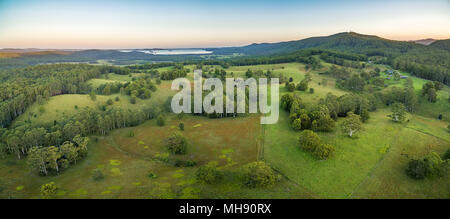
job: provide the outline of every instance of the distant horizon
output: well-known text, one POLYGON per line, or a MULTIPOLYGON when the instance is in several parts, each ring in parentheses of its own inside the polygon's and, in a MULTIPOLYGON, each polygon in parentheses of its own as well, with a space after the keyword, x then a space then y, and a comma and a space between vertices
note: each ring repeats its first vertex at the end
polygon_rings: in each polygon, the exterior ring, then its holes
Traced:
MULTIPOLYGON (((345 32, 338 32, 333 34, 321 36, 313 36, 297 39, 288 40, 284 41, 264 42, 255 42, 242 45, 219 46, 199 47, 188 47, 190 46, 184 47, 146 47, 124 48, 117 47, 105 48, 95 48, 91 47, 75 48, 50 48, 40 47, 42 48, 36 47, 6 47, 0 48, 0 50, 28 50, 26 49, 33 50, 33 49, 40 50, 155 50, 160 49, 164 50, 187 49, 212 49, 216 48, 237 47, 241 47, 250 45, 255 44, 272 43, 276 43, 294 41, 302 40, 315 37, 321 37, 328 36, 340 33, 349 33, 349 31, 345 32)), ((384 39, 396 41, 411 42, 423 40, 445 40, 450 39, 450 35, 448 38, 434 38, 430 37, 418 39, 407 40, 403 40, 391 39, 376 35, 370 34, 362 33, 351 31, 358 34, 367 35, 371 35, 380 37, 384 39)))
POLYGON ((426 1, 412 0, 381 0, 377 1, 361 0, 343 0, 339 1, 327 0, 308 1, 304 0, 230 0, 226 1, 196 0, 168 0, 164 1, 152 0, 69 0, 65 1, 51 0, 0 0, 0 48, 36 48, 59 49, 118 49, 141 48, 209 48, 243 46, 255 43, 268 43, 298 40, 318 36, 326 36, 341 32, 357 32, 400 41, 409 41, 429 38, 438 39, 450 39, 450 0, 430 0, 426 1))

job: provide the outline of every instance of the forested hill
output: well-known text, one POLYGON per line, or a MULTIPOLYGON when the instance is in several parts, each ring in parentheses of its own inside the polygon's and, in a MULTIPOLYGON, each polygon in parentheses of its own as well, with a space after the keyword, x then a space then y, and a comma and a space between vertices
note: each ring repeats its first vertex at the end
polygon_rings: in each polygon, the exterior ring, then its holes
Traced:
POLYGON ((446 50, 446 51, 450 52, 450 39, 446 39, 448 40, 440 40, 436 41, 431 44, 430 43, 430 47, 446 50))
POLYGON ((314 48, 334 50, 363 54, 388 53, 397 54, 406 52, 411 49, 426 47, 423 45, 416 44, 412 42, 396 41, 381 38, 376 36, 366 35, 350 32, 344 32, 328 36, 320 37, 314 37, 301 40, 276 43, 272 43, 252 44, 247 46, 241 47, 218 48, 213 50, 215 54, 220 54, 241 53, 247 55, 269 55, 293 52, 301 49, 314 48))

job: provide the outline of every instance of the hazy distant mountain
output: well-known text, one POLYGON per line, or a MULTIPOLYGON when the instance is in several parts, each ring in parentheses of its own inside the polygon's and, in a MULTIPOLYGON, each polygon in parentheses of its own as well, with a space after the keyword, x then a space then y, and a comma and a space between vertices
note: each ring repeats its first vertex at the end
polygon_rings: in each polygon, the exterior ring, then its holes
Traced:
POLYGON ((401 53, 405 52, 410 49, 422 46, 411 42, 397 41, 385 39, 377 36, 359 34, 352 32, 344 32, 328 36, 320 37, 314 37, 301 40, 276 43, 269 43, 253 44, 242 47, 233 47, 213 49, 214 54, 223 54, 242 53, 246 55, 267 55, 293 52, 302 49, 312 48, 336 50, 342 51, 359 53, 384 52, 388 51, 392 52, 401 53))
POLYGON ((416 42, 414 43, 425 45, 429 45, 435 42, 436 40, 437 42, 437 40, 430 38, 426 39, 416 40, 410 41, 412 42, 416 42))

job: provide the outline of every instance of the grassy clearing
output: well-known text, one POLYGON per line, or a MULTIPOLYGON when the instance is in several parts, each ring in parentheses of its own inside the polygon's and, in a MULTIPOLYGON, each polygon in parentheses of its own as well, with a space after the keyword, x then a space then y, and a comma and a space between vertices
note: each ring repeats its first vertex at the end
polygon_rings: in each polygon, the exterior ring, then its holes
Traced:
POLYGON ((171 82, 164 81, 159 85, 157 87, 157 91, 153 93, 150 99, 143 100, 138 98, 136 104, 130 104, 130 97, 126 95, 114 94, 108 96, 104 95, 96 95, 96 100, 94 101, 87 95, 75 94, 61 95, 52 97, 42 105, 36 103, 27 109, 25 113, 18 117, 15 121, 24 121, 29 120, 33 123, 45 123, 52 122, 55 120, 60 120, 67 116, 73 115, 83 108, 87 107, 92 108, 96 108, 101 105, 105 104, 108 99, 114 100, 116 96, 120 98, 119 102, 114 101, 112 105, 107 107, 118 107, 126 109, 139 109, 146 105, 156 104, 161 105, 169 96, 174 94, 175 92, 170 90, 171 82), (74 108, 78 105, 78 109, 74 108))
MULTIPOLYGON (((287 113, 283 112, 278 124, 266 127, 264 158, 272 164, 292 180, 313 192, 314 194, 324 198, 347 198, 352 197, 355 190, 365 186, 359 186, 374 169, 381 175, 390 173, 386 171, 377 170, 380 163, 386 152, 390 156, 398 156, 399 148, 403 148, 407 145, 416 144, 417 140, 414 135, 421 133, 407 128, 407 124, 394 124, 386 116, 389 112, 385 110, 380 110, 371 114, 371 118, 365 126, 365 131, 359 134, 353 139, 345 137, 339 130, 331 133, 320 133, 323 142, 335 145, 336 149, 336 157, 326 161, 318 161, 298 148, 297 140, 298 134, 289 127, 287 121, 287 113)), ((439 140, 432 136, 426 135, 422 138, 424 145, 438 142, 440 152, 450 145, 447 141, 439 140)), ((442 128, 443 122, 434 121, 429 124, 422 124, 428 129, 433 129, 437 123, 442 128)), ((392 186, 400 186, 406 176, 399 176, 398 181, 391 181, 392 186)), ((428 187, 424 186, 423 194, 428 194, 427 198, 440 197, 432 193, 426 193, 428 187)), ((396 166, 397 171, 404 170, 407 160, 403 160, 402 164, 396 166)), ((412 118, 412 125, 422 121, 412 118)), ((436 183, 442 185, 442 181, 430 183, 429 187, 436 183)), ((442 188, 437 192, 450 192, 442 188)), ((419 149, 424 149, 419 144, 419 149)), ((400 175, 405 175, 403 171, 400 175)), ((406 198, 409 193, 405 193, 406 198)), ((421 188, 417 186, 416 190, 421 188)))
POLYGON ((260 133, 259 117, 248 117, 235 119, 211 120, 201 117, 188 117, 183 119, 185 126, 184 135, 188 138, 189 144, 188 154, 176 157, 182 159, 193 159, 201 165, 209 161, 218 161, 225 172, 225 179, 216 185, 204 185, 195 181, 194 173, 197 167, 176 167, 154 158, 158 155, 166 154, 162 140, 174 130, 179 120, 169 116, 166 127, 157 127, 154 121, 149 121, 137 127, 115 130, 111 135, 99 138, 98 144, 91 140, 89 147, 89 156, 84 160, 70 168, 59 176, 41 177, 29 171, 24 160, 17 161, 12 157, 0 161, 0 174, 2 175, 0 197, 23 198, 38 198, 40 185, 53 181, 59 188, 58 198, 147 198, 152 197, 156 194, 164 198, 240 198, 244 197, 253 198, 308 198, 312 197, 309 193, 290 181, 283 179, 275 187, 264 189, 249 189, 242 186, 235 171, 240 166, 257 159, 258 147, 258 141, 260 133), (92 177, 93 169, 101 169, 106 177, 100 181, 95 181, 92 177), (135 137, 126 137, 130 130, 135 132, 135 137), (154 177, 148 177, 151 172, 154 177), (195 127, 198 123, 203 125, 195 127))

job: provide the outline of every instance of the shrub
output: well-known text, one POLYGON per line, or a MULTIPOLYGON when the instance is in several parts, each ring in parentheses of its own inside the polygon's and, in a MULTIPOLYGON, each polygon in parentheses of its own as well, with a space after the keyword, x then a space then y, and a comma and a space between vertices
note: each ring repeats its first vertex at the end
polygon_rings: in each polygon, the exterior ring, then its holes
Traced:
POLYGON ((334 146, 327 144, 321 144, 314 150, 313 154, 316 158, 321 160, 325 160, 335 155, 335 150, 334 146))
POLYGON ((311 94, 314 93, 314 88, 310 88, 309 91, 311 94))
POLYGON ((131 104, 136 104, 136 96, 131 96, 130 101, 131 104))
POLYGON ((443 158, 441 159, 445 160, 450 159, 450 148, 448 148, 443 156, 443 158))
POLYGON ((128 134, 129 137, 134 137, 135 135, 133 131, 130 131, 128 134))
POLYGON ((295 84, 293 83, 288 83, 287 85, 287 89, 289 92, 293 92, 295 89, 295 84))
POLYGON ((148 177, 153 179, 158 177, 157 176, 155 173, 152 172, 148 174, 148 177))
POLYGON ((94 181, 99 181, 104 179, 104 175, 102 171, 100 170, 102 169, 94 169, 93 172, 92 177, 94 181))
POLYGON ((308 81, 304 79, 305 80, 303 80, 297 85, 297 89, 301 91, 306 91, 308 88, 308 81))
POLYGON ((182 122, 180 123, 179 124, 179 129, 182 131, 184 131, 184 123, 182 122))
POLYGON ((120 99, 117 95, 115 98, 116 103, 117 102, 121 100, 120 99))
POLYGON ((176 159, 174 163, 174 166, 179 167, 192 167, 197 165, 197 163, 195 161, 191 160, 184 160, 176 159))
POLYGON ((187 150, 187 141, 185 137, 180 133, 178 132, 176 132, 166 139, 166 146, 170 153, 175 154, 186 154, 187 150))
POLYGON ((157 118, 157 125, 161 127, 165 125, 165 120, 163 116, 161 115, 160 114, 157 118))
POLYGON ((195 172, 196 179, 201 182, 211 184, 216 182, 222 178, 222 173, 217 169, 218 163, 216 162, 209 162, 208 164, 201 167, 195 172))
POLYGON ((282 97, 280 103, 281 101, 281 107, 285 110, 289 111, 291 107, 294 100, 293 96, 289 94, 284 94, 282 97))
POLYGON ((429 171, 429 166, 426 161, 419 159, 418 160, 414 159, 408 163, 408 166, 406 170, 406 174, 412 178, 417 179, 421 179, 425 178, 428 174, 430 170, 429 171))
POLYGON ((432 152, 425 156, 424 160, 429 166, 429 175, 432 176, 442 176, 443 174, 443 165, 444 163, 440 156, 436 153, 434 152, 432 152))
POLYGON ((263 162, 261 161, 257 161, 248 164, 243 167, 242 172, 242 176, 243 182, 245 186, 253 188, 256 187, 265 187, 274 185, 278 178, 277 174, 267 165, 263 162))
POLYGON ((320 139, 318 135, 312 131, 310 130, 304 130, 300 135, 299 140, 299 144, 301 149, 308 152, 311 152, 314 157, 321 160, 325 160, 335 155, 335 150, 334 146, 327 144, 322 144, 320 139))
POLYGON ((301 119, 295 119, 292 123, 291 125, 294 130, 296 131, 300 131, 302 128, 301 119))
POLYGON ((55 198, 58 189, 54 182, 50 182, 50 183, 45 184, 41 186, 40 193, 41 191, 41 196, 45 199, 55 198))
POLYGON ((112 105, 113 104, 113 100, 112 99, 108 99, 106 103, 108 105, 112 105))
POLYGON ((299 144, 301 149, 306 151, 313 152, 320 144, 320 139, 318 135, 312 131, 310 130, 305 130, 301 132, 299 139, 299 144))

